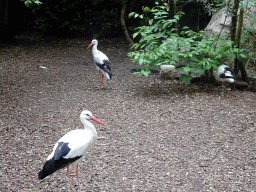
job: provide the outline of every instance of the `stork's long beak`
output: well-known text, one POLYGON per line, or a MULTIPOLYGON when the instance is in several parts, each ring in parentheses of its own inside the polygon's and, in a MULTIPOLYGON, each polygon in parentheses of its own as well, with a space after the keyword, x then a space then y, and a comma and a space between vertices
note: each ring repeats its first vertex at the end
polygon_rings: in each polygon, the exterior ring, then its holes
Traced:
POLYGON ((105 124, 104 124, 100 121, 94 117, 92 116, 90 119, 105 126, 105 124))
POLYGON ((93 44, 92 42, 88 47, 87 49, 90 48, 93 44))

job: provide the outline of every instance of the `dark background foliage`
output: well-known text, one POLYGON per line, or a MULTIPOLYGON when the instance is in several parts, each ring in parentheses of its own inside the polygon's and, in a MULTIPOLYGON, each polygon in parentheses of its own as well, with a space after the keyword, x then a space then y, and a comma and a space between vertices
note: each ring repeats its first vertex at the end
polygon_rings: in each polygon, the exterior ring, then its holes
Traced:
MULTIPOLYGON (((123 33, 120 21, 120 15, 122 7, 122 0, 110 0, 106 1, 100 0, 93 1, 81 0, 59 0, 61 1, 43 0, 41 5, 32 4, 29 8, 25 6, 24 2, 11 0, 3 0, 0 5, 1 11, 1 33, 4 34, 4 38, 9 37, 13 37, 14 35, 23 31, 39 31, 48 35, 56 35, 62 37, 66 36, 70 37, 85 36, 91 37, 95 34, 99 37, 114 37, 122 35, 123 33)), ((180 25, 190 27, 194 30, 199 30, 205 28, 210 18, 210 17, 203 8, 201 3, 193 2, 195 3, 181 3, 177 5, 187 14, 180 19, 180 25)), ((127 14, 133 11, 138 13, 142 13, 142 6, 153 7, 155 6, 155 1, 151 1, 143 0, 139 1, 131 0, 126 1, 126 17, 125 19, 127 27, 130 32, 133 32, 133 29, 141 24, 139 19, 133 19, 135 18, 128 19, 127 14)), ((171 1, 170 4, 170 17, 173 17, 173 6, 171 1)))

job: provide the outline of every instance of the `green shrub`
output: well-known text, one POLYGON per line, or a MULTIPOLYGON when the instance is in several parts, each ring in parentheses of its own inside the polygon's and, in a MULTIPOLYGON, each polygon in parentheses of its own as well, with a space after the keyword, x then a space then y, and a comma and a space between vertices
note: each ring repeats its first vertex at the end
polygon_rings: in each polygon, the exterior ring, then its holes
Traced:
POLYGON ((197 33, 188 29, 188 27, 184 27, 181 32, 177 33, 178 29, 174 28, 174 23, 178 24, 179 18, 183 13, 176 14, 173 19, 167 19, 168 13, 165 5, 160 5, 156 1, 156 6, 151 9, 147 7, 143 9, 145 13, 140 15, 134 12, 130 13, 128 17, 138 17, 147 21, 148 25, 138 27, 133 35, 134 38, 140 35, 140 39, 138 43, 133 44, 131 47, 132 52, 129 52, 128 55, 135 64, 140 65, 141 71, 133 73, 135 74, 148 76, 151 68, 158 68, 163 64, 170 64, 175 65, 179 62, 183 62, 185 66, 177 70, 187 72, 186 74, 181 75, 180 79, 184 84, 189 83, 192 78, 191 74, 198 74, 203 75, 207 71, 211 69, 217 69, 217 67, 225 62, 232 60, 237 56, 239 58, 246 58, 241 49, 238 49, 232 46, 232 42, 224 36, 213 36, 209 38, 205 36, 203 31, 197 33), (203 40, 198 41, 199 38, 203 40))

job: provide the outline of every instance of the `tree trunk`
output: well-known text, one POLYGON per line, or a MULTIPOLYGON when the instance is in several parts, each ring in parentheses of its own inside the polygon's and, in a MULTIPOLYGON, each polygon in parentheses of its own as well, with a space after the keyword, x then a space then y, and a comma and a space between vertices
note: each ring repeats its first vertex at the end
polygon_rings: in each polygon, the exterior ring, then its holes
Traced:
POLYGON ((126 2, 128 1, 124 1, 122 0, 122 7, 120 19, 121 21, 122 28, 124 32, 124 34, 128 43, 131 44, 133 44, 134 43, 132 39, 130 37, 126 26, 124 16, 125 16, 126 6, 126 2))
POLYGON ((240 10, 239 21, 238 31, 237 35, 237 39, 236 43, 239 48, 240 46, 241 36, 243 24, 244 9, 245 8, 241 8, 240 10))
MULTIPOLYGON (((173 11, 174 9, 174 14, 173 12, 174 16, 177 14, 177 0, 173 0, 174 7, 173 11)), ((175 23, 175 27, 177 35, 179 33, 177 28, 178 26, 176 22, 175 23)))
MULTIPOLYGON (((241 36, 243 24, 244 8, 242 8, 240 9, 239 24, 238 28, 237 39, 236 44, 239 49, 240 47, 241 36)), ((240 61, 236 58, 235 63, 235 65, 237 65, 241 72, 241 74, 243 81, 249 82, 247 75, 246 68, 245 70, 244 60, 240 61)))
POLYGON ((235 44, 236 42, 236 33, 237 19, 237 15, 239 4, 239 0, 235 0, 234 3, 234 4, 232 12, 231 28, 231 42, 232 40, 235 44))
POLYGON ((197 14, 197 32, 201 31, 200 30, 199 28, 200 18, 200 8, 198 4, 197 6, 198 11, 197 14))
MULTIPOLYGON (((232 13, 231 28, 231 32, 230 30, 231 36, 231 41, 233 42, 233 46, 235 46, 237 42, 236 39, 236 33, 237 19, 237 15, 239 4, 239 0, 235 0, 234 3, 232 13)), ((238 74, 239 70, 238 59, 236 58, 234 62, 234 71, 236 75, 238 74)))

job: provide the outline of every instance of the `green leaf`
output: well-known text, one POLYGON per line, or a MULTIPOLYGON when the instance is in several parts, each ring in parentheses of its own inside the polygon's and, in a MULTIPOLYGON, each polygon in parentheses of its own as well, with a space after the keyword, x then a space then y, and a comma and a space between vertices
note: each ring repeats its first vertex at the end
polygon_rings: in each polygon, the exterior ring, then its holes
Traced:
POLYGON ((182 74, 179 79, 180 79, 180 81, 184 84, 190 83, 190 81, 194 78, 192 76, 184 74, 182 74))
POLYGON ((137 37, 136 36, 140 33, 136 32, 138 33, 134 33, 133 35, 133 39, 137 37))
POLYGON ((247 58, 247 56, 242 53, 238 55, 243 58, 247 58))
POLYGON ((144 76, 148 77, 148 75, 152 72, 148 69, 144 70, 145 69, 141 70, 141 72, 144 76))
POLYGON ((187 72, 191 71, 191 68, 189 67, 183 67, 183 69, 182 67, 183 71, 187 72))
POLYGON ((138 63, 139 63, 141 66, 144 62, 143 58, 140 58, 138 63))
POLYGON ((204 66, 205 71, 206 70, 210 70, 212 67, 209 62, 204 66))
POLYGON ((134 17, 135 12, 130 12, 132 13, 129 13, 128 17, 131 18, 133 15, 134 17))
POLYGON ((153 19, 150 19, 149 21, 149 25, 152 25, 153 21, 153 19))
POLYGON ((173 55, 172 58, 173 59, 176 61, 179 61, 180 60, 178 56, 177 55, 173 55))
POLYGON ((27 1, 24 2, 26 7, 29 7, 30 5, 31 4, 27 1))
POLYGON ((216 64, 212 64, 213 69, 217 70, 218 66, 216 64))
POLYGON ((150 12, 150 8, 148 7, 146 7, 142 10, 145 12, 150 12))
POLYGON ((200 61, 198 58, 194 57, 193 58, 192 56, 191 61, 199 63, 200 61))
POLYGON ((135 18, 136 18, 140 15, 136 13, 135 13, 134 19, 135 18))
POLYGON ((193 73, 203 75, 205 72, 205 70, 201 68, 192 68, 192 70, 191 70, 193 73))
POLYGON ((138 74, 138 75, 142 73, 140 72, 135 72, 131 74, 134 75, 138 74))
POLYGON ((178 19, 179 20, 180 17, 177 15, 174 16, 174 17, 176 20, 175 19, 176 23, 178 19))
POLYGON ((139 58, 140 54, 135 54, 134 59, 137 60, 139 58))
POLYGON ((38 0, 35 0, 34 3, 38 5, 42 4, 42 2, 38 0))

